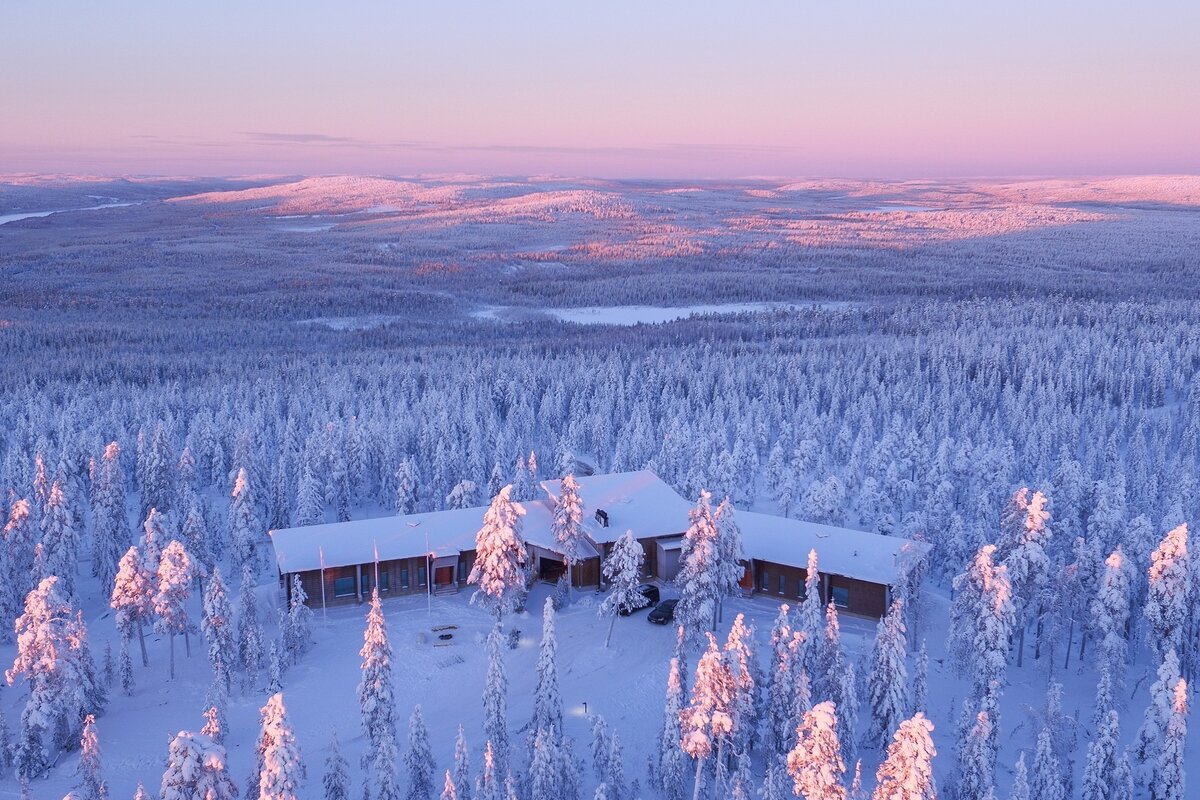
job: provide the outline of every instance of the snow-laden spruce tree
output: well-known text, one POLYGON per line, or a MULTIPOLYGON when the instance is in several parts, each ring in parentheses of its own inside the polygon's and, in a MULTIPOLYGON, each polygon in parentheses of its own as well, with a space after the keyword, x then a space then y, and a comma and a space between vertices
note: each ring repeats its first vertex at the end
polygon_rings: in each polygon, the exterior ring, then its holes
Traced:
POLYGON ((729 497, 725 497, 714 512, 717 539, 716 543, 717 553, 716 573, 718 617, 722 611, 724 598, 740 595, 741 591, 741 581, 744 575, 746 557, 743 547, 741 533, 735 517, 735 512, 729 497))
POLYGON ((282 633, 288 663, 297 663, 307 650, 312 640, 312 610, 307 603, 308 598, 298 574, 293 573, 288 600, 288 612, 286 616, 286 624, 282 633))
MULTIPOLYGON (((813 654, 813 670, 815 677, 813 684, 813 695, 817 700, 834 699, 838 691, 838 685, 846 661, 841 642, 840 622, 835 604, 830 601, 825 608, 825 623, 820 645, 813 654)), ((842 708, 841 704, 837 703, 838 709, 842 708)))
POLYGON ((364 764, 374 764, 386 739, 394 742, 396 725, 395 716, 395 691, 393 679, 393 652, 388 637, 377 586, 373 590, 364 633, 364 644, 360 650, 361 672, 357 693, 360 704, 363 729, 369 744, 368 750, 364 755, 364 764))
POLYGON ((1019 755, 1016 763, 1014 767, 1013 779, 1009 795, 1009 800, 1031 800, 1030 789, 1026 764, 1025 752, 1023 750, 1019 755))
POLYGON ((1191 568, 1188 546, 1188 529, 1186 522, 1169 531, 1152 553, 1148 576, 1148 591, 1144 612, 1149 628, 1147 634, 1150 647, 1160 658, 1168 651, 1181 652, 1184 628, 1187 621, 1191 591, 1191 568))
POLYGON ((536 684, 533 699, 534 706, 532 719, 529 726, 531 732, 530 743, 539 731, 544 731, 556 746, 562 737, 563 727, 562 698, 559 687, 557 657, 557 640, 555 626, 555 614, 552 598, 547 597, 543 607, 543 617, 542 636, 536 670, 536 684))
POLYGON ((1100 589, 1090 605, 1091 621, 1098 637, 1102 664, 1110 671, 1112 679, 1119 683, 1124 674, 1128 653, 1127 632, 1130 619, 1131 594, 1133 579, 1131 567, 1119 545, 1105 560, 1105 569, 1100 582, 1100 589))
POLYGON ((1121 756, 1118 751, 1120 730, 1119 714, 1110 708, 1105 714, 1097 731, 1095 739, 1088 745, 1086 762, 1081 793, 1081 800, 1113 800, 1112 795, 1114 790, 1113 777, 1118 771, 1117 763, 1121 756))
POLYGON ((450 770, 446 770, 444 778, 442 791, 439 796, 439 800, 458 800, 458 794, 457 787, 453 780, 450 770))
POLYGON ((650 602, 638 589, 643 571, 644 549, 634 536, 633 531, 627 531, 614 543, 610 552, 603 562, 602 571, 604 578, 610 585, 610 592, 598 609, 598 616, 603 617, 608 616, 610 620, 605 640, 605 647, 609 646, 616 619, 622 611, 628 612, 645 606, 650 602))
POLYGON ((1034 492, 1031 497, 1027 487, 1016 491, 1001 514, 1001 537, 998 549, 1012 585, 1014 606, 1018 633, 1017 656, 1018 667, 1023 663, 1024 635, 1030 616, 1040 616, 1040 610, 1034 606, 1039 603, 1050 578, 1051 565, 1047 550, 1051 543, 1050 514, 1046 507, 1048 499, 1040 492, 1034 492))
POLYGON ((262 664, 264 653, 264 636, 262 627, 258 617, 258 609, 253 568, 248 564, 243 566, 238 602, 237 645, 239 661, 244 672, 244 683, 248 689, 257 683, 262 664))
POLYGON ((331 735, 328 755, 325 761, 325 768, 322 780, 323 796, 325 800, 349 800, 351 781, 348 762, 342 754, 339 740, 334 730, 331 735))
MULTIPOLYGON (((19 614, 24 599, 36 584, 34 561, 35 547, 40 538, 31 504, 28 499, 16 499, 10 504, 8 518, 3 530, 3 541, 8 553, 10 574, 12 583, 11 596, 13 602, 4 620, 5 624, 19 614)), ((4 636, 12 636, 6 625, 4 636)))
POLYGON ((610 737, 610 747, 608 757, 606 761, 606 772, 603 782, 608 788, 609 795, 612 800, 630 800, 628 796, 628 785, 625 776, 623 750, 617 730, 613 730, 610 737))
POLYGON ((459 724, 455 744, 453 774, 457 797, 467 800, 472 797, 472 785, 469 748, 467 743, 463 726, 459 724))
POLYGON ((992 800, 994 796, 994 775, 996 756, 992 724, 988 711, 981 711, 976 714, 958 751, 957 778, 954 796, 958 800, 992 800))
POLYGON ((825 680, 828 676, 818 674, 817 671, 822 663, 828 660, 828 656, 822 652, 825 646, 824 628, 825 624, 825 604, 822 598, 822 581, 819 571, 818 552, 814 549, 808 552, 804 589, 804 596, 796 610, 793 629, 804 634, 799 664, 811 680, 815 679, 814 689, 818 696, 829 693, 825 680))
POLYGON ((568 474, 560 481, 560 495, 554 509, 551 526, 551 530, 567 568, 568 586, 568 595, 573 587, 573 568, 587 556, 589 550, 583 526, 583 507, 578 484, 573 474, 568 474))
POLYGON ((757 743, 758 720, 760 708, 759 689, 759 677, 756 656, 755 628, 752 623, 747 625, 744 615, 739 613, 735 618, 728 635, 725 646, 726 659, 732 676, 735 689, 734 710, 735 723, 732 743, 734 752, 740 754, 749 753, 757 743))
POLYGON ((494 750, 491 742, 487 741, 485 745, 482 769, 476 781, 473 797, 477 800, 503 800, 503 787, 499 779, 494 750))
POLYGON ((984 545, 964 572, 954 579, 955 598, 951 606, 951 623, 947 648, 959 674, 972 678, 972 698, 982 698, 994 682, 1002 685, 1007 668, 1007 653, 1015 622, 1015 609, 1006 567, 993 565, 995 545, 984 545))
POLYGON ((296 800, 306 773, 305 765, 284 705, 282 692, 271 695, 261 712, 261 734, 257 746, 256 755, 261 766, 259 774, 258 793, 260 800, 296 800))
POLYGON ((145 624, 153 620, 153 598, 155 590, 153 580, 146 568, 137 547, 130 547, 120 561, 111 596, 111 605, 115 613, 115 623, 126 645, 135 632, 138 636, 143 666, 149 666, 144 634, 145 624))
POLYGON ((872 721, 869 737, 881 747, 885 746, 908 712, 909 704, 906 661, 907 642, 902 610, 902 600, 896 599, 885 616, 878 622, 868 678, 868 692, 872 721))
POLYGON ((120 461, 120 446, 114 441, 107 445, 96 470, 96 475, 93 485, 93 518, 92 573, 97 579, 102 591, 107 591, 113 584, 120 560, 129 542, 130 534, 126 505, 125 477, 120 461))
POLYGON ((928 676, 929 662, 926 641, 922 639, 916 655, 914 666, 912 701, 911 707, 914 713, 927 711, 928 699, 928 676))
POLYGON ((715 753, 719 761, 724 757, 726 745, 731 741, 735 726, 734 711, 735 687, 728 665, 712 634, 705 631, 709 645, 697 664, 689 705, 681 712, 682 747, 696 762, 693 800, 699 800, 703 779, 703 770, 709 757, 715 753))
POLYGON ((421 711, 421 705, 416 705, 410 717, 408 735, 408 747, 403 756, 408 775, 407 787, 404 800, 433 800, 434 790, 434 777, 436 769, 428 732, 421 711))
POLYGON ((399 462, 394 476, 396 485, 393 501, 396 514, 401 515, 411 514, 416 510, 417 496, 417 474, 415 466, 410 459, 405 458, 399 462))
POLYGON ((770 661, 767 674, 767 684, 764 691, 765 701, 764 738, 771 751, 780 756, 785 755, 789 748, 787 744, 794 728, 791 712, 793 704, 794 689, 792 667, 794 652, 791 645, 793 635, 790 618, 790 607, 786 604, 781 604, 770 633, 769 642, 770 661))
MULTIPOLYGON (((376 793, 375 800, 401 800, 402 794, 399 787, 399 781, 396 768, 397 747, 393 734, 384 736, 376 753, 372 766, 376 793)), ((364 800, 366 796, 368 784, 364 782, 364 800)))
POLYGON ((503 658, 502 636, 498 623, 488 635, 486 648, 488 660, 484 692, 482 697, 483 711, 483 730, 489 746, 497 775, 507 774, 509 770, 509 745, 507 721, 507 697, 508 683, 503 658))
POLYGON ((1062 764, 1055 751, 1050 728, 1043 728, 1039 734, 1036 745, 1030 785, 1032 797, 1048 800, 1066 800, 1067 794, 1063 778, 1062 764))
POLYGON ((1156 679, 1149 689, 1150 701, 1146 709, 1143 721, 1131 746, 1131 752, 1143 780, 1157 762, 1165 737, 1173 700, 1173 689, 1181 677, 1179 660, 1174 650, 1166 650, 1156 674, 1156 679))
POLYGON ((717 600, 720 594, 720 553, 716 523, 712 513, 710 493, 702 489, 697 504, 689 513, 690 523, 682 541, 679 568, 676 579, 681 594, 674 615, 690 641, 701 641, 706 628, 715 628, 717 600))
POLYGON ((225 748, 206 734, 187 731, 181 731, 173 737, 168 746, 167 762, 160 789, 160 800, 235 800, 238 794, 236 785, 228 773, 225 748))
POLYGON ((483 525, 476 535, 476 557, 467 582, 478 587, 471 598, 471 603, 482 605, 490 611, 498 624, 504 615, 519 607, 526 593, 526 548, 521 535, 521 519, 525 514, 525 509, 511 497, 513 487, 505 486, 495 497, 484 516, 483 525))
POLYGON ((843 780, 846 768, 841 755, 841 747, 837 731, 837 713, 833 703, 825 700, 803 714, 796 731, 796 744, 787 756, 787 771, 792 779, 795 794, 807 800, 844 800, 846 795, 843 780))
POLYGON ((208 646, 208 654, 213 673, 214 682, 221 687, 226 694, 230 691, 236 651, 233 614, 228 595, 219 567, 215 567, 205 586, 202 609, 201 630, 208 646))
POLYGON ((254 493, 245 468, 240 468, 237 473, 230 496, 231 497, 227 518, 228 535, 233 563, 257 567, 259 558, 258 547, 263 531, 256 508, 254 493))
POLYGON ((170 521, 166 514, 153 507, 149 511, 143 523, 143 532, 138 543, 144 566, 148 573, 153 576, 157 571, 161 558, 162 551, 173 537, 171 529, 170 521))
POLYGON ((1184 752, 1187 729, 1188 699, 1188 688, 1186 680, 1180 678, 1174 686, 1171 695, 1171 703, 1161 748, 1151 774, 1150 787, 1150 800, 1183 800, 1187 796, 1185 790, 1184 752))
POLYGON ((592 736, 591 743, 591 751, 594 774, 598 782, 603 782, 608 772, 608 762, 611 752, 611 739, 608 726, 604 716, 596 715, 592 718, 591 729, 592 736))
POLYGON ((533 738, 529 771, 529 800, 559 800, 559 759, 556 746, 551 735, 546 730, 538 729, 533 738))
POLYGON ((60 590, 68 600, 75 597, 75 578, 78 563, 79 531, 64 495, 62 486, 56 479, 51 487, 49 496, 40 523, 46 562, 46 574, 39 577, 57 575, 60 579, 60 590))
POLYGON ((664 800, 684 800, 685 755, 681 747, 682 736, 681 719, 686 693, 680 673, 680 663, 678 658, 672 658, 669 667, 662 725, 656 743, 656 752, 651 761, 649 776, 651 785, 660 792, 664 800))
POLYGON ((294 517, 294 525, 299 526, 307 526, 320 524, 325 520, 324 498, 312 464, 306 459, 301 465, 297 487, 294 517))
POLYGON ((464 509, 474 507, 477 503, 478 487, 474 481, 465 479, 455 484, 445 499, 445 509, 464 509))
POLYGON ((108 787, 103 778, 100 748, 94 725, 95 721, 94 715, 89 714, 85 717, 80 746, 80 758, 77 768, 77 773, 80 782, 78 793, 81 800, 108 800, 108 787))
POLYGON ((936 800, 937 792, 932 767, 932 762, 936 752, 930 735, 935 726, 919 712, 912 717, 900 723, 887 749, 886 756, 876 772, 877 786, 871 800, 936 800))
POLYGON ((156 631, 168 635, 170 644, 170 660, 169 677, 175 679, 175 636, 183 634, 190 658, 190 644, 188 633, 191 624, 187 610, 187 603, 191 595, 192 582, 195 578, 194 568, 190 557, 180 542, 173 539, 163 551, 156 577, 156 590, 153 601, 156 631))
POLYGON ((200 504, 199 498, 193 496, 180 504, 185 509, 180 531, 180 535, 187 550, 197 564, 198 572, 202 575, 210 573, 215 565, 207 522, 200 504))

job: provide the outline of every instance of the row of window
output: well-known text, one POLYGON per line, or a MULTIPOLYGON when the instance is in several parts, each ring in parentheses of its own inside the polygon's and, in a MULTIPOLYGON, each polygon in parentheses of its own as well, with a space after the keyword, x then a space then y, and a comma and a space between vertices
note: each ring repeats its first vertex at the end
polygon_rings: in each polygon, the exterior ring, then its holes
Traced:
MULTIPOLYGON (((830 590, 832 603, 839 608, 849 608, 849 588, 839 586, 832 586, 830 590)), ((759 592, 770 592, 770 573, 764 569, 759 576, 759 592)), ((777 594, 787 596, 787 584, 786 575, 780 573, 777 577, 777 594)), ((798 596, 802 601, 806 595, 806 588, 803 581, 799 581, 798 596)))
MULTIPOLYGON (((356 596, 355 575, 337 577, 334 582, 334 598, 356 596)), ((364 567, 362 573, 363 595, 370 594, 375 573, 373 567, 364 567)), ((406 565, 398 569, 399 591, 407 591, 410 587, 410 570, 406 565)), ((379 570, 379 592, 384 593, 390 591, 390 570, 379 570)), ((469 573, 467 561, 459 560, 457 566, 457 581, 465 582, 469 573)), ((425 565, 418 565, 415 585, 423 588, 426 584, 427 574, 425 565)))

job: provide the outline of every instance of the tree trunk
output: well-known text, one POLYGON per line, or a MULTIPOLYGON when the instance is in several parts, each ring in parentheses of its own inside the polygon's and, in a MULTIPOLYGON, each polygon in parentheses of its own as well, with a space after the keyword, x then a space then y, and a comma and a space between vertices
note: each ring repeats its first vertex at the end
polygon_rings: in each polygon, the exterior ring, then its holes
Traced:
MULTIPOLYGON (((724 760, 724 740, 718 745, 716 765, 717 764, 715 777, 720 777, 723 771, 724 760)), ((722 800, 722 794, 725 787, 716 780, 714 780, 714 792, 715 796, 714 800, 722 800)))
POLYGON ((701 758, 696 758, 696 767, 694 789, 693 800, 700 800, 700 796, 703 776, 702 772, 704 765, 705 759, 701 758))
POLYGON ((1019 669, 1023 664, 1023 656, 1026 631, 1026 626, 1022 625, 1019 633, 1017 649, 1017 663, 1016 665, 1019 669))
POLYGON ((191 657, 190 648, 190 637, 188 631, 185 630, 183 634, 185 643, 185 652, 187 657, 190 658, 191 657))
POLYGON ((143 667, 148 667, 148 657, 145 643, 143 623, 139 620, 137 624, 141 655, 143 663, 143 667))
POLYGON ((175 675, 175 650, 174 645, 175 635, 173 632, 169 637, 170 666, 169 671, 169 678, 174 681, 175 675))
POLYGON ((1071 656, 1071 652, 1073 644, 1074 620, 1072 616, 1069 622, 1068 633, 1068 640, 1066 644, 1065 652, 1066 652, 1063 670, 1068 669, 1071 656))
POLYGON ((611 637, 617 616, 615 613, 611 616, 610 625, 608 630, 604 644, 605 648, 608 648, 611 637))
POLYGON ((573 595, 573 566, 571 562, 567 560, 567 572, 568 586, 567 601, 569 605, 573 595))

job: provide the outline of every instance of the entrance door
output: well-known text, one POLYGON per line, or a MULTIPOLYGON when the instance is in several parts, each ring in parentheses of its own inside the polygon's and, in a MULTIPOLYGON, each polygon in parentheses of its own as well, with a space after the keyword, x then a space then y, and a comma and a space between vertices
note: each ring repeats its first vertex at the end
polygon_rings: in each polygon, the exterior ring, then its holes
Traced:
POLYGON ((434 573, 434 586, 448 585, 454 582, 454 567, 449 566, 435 568, 434 573))
POLYGON ((565 570, 564 564, 560 560, 551 558, 541 557, 539 560, 539 578, 543 581, 552 583, 556 583, 565 570))

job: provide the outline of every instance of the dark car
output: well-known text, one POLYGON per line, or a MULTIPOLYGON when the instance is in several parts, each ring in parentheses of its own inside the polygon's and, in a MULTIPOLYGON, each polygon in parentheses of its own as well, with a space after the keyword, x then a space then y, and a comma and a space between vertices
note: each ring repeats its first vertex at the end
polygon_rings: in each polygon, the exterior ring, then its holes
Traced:
POLYGON ((669 599, 660 603, 652 610, 648 616, 648 621, 656 624, 665 625, 673 621, 675 607, 678 601, 677 599, 669 599))
POLYGON ((622 607, 619 612, 621 616, 627 616, 638 610, 657 604, 660 599, 660 592, 658 587, 652 584, 642 584, 636 589, 647 601, 637 608, 622 607))

